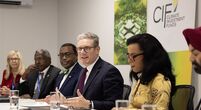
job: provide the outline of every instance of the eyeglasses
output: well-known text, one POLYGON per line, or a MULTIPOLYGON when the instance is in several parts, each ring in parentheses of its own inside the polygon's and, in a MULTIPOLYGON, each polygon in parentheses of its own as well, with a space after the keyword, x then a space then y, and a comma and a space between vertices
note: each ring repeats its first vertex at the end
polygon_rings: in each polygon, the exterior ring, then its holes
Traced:
POLYGON ((9 58, 10 61, 14 61, 19 60, 19 58, 9 58))
POLYGON ((133 54, 135 53, 127 53, 127 56, 128 58, 133 60, 137 57, 141 55, 143 55, 143 53, 133 54))
POLYGON ((95 47, 91 47, 87 46, 88 47, 78 47, 77 50, 79 53, 83 51, 82 50, 86 53, 88 53, 92 48, 96 48, 95 47))
POLYGON ((59 53, 58 56, 62 58, 65 56, 67 58, 71 56, 71 55, 75 53, 67 52, 66 52, 64 53, 59 53))

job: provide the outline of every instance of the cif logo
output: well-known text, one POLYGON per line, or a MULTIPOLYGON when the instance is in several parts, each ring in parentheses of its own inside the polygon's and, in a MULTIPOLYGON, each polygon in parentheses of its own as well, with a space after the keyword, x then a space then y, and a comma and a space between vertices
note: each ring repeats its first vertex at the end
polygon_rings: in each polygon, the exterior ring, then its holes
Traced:
POLYGON ((175 11, 176 13, 177 8, 177 4, 173 5, 172 3, 168 3, 166 4, 161 6, 157 6, 154 10, 153 15, 153 20, 156 24, 157 23, 163 22, 164 24, 164 29, 166 27, 166 23, 167 15, 170 15, 174 13, 175 11))

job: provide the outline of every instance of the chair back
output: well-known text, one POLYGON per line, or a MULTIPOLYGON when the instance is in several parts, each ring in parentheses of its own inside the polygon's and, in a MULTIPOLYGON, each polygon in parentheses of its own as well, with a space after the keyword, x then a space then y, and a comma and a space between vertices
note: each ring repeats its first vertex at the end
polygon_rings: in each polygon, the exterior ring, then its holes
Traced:
POLYGON ((195 91, 195 88, 191 85, 180 85, 176 86, 176 91, 174 95, 172 97, 172 101, 171 99, 172 106, 174 110, 192 110, 194 109, 193 104, 193 99, 195 91))
POLYGON ((122 99, 124 100, 128 100, 131 90, 131 87, 129 85, 125 85, 125 83, 123 89, 123 94, 122 99))
POLYGON ((201 110, 200 105, 201 105, 201 98, 199 102, 198 104, 199 105, 197 105, 195 110, 200 110, 201 110), (199 109, 199 108, 200 108, 200 109, 199 109))

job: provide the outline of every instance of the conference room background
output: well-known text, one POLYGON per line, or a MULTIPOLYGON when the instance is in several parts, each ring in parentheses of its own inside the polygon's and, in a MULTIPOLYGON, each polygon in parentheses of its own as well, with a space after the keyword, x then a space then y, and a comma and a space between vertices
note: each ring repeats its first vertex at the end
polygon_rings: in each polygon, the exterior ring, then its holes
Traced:
MULTIPOLYGON (((23 61, 26 67, 29 65, 34 63, 34 53, 36 49, 46 49, 50 51, 52 59, 52 64, 61 68, 59 60, 57 55, 59 48, 63 43, 68 42, 76 43, 76 36, 81 33, 90 31, 96 33, 100 38, 100 45, 101 49, 100 56, 107 61, 114 64, 114 4, 114 0, 33 0, 32 6, 20 6, 0 5, 0 54, 1 52, 0 59, 1 62, 0 67, 1 74, 6 67, 6 61, 7 53, 11 50, 18 50, 22 53, 23 57, 23 61)), ((192 74, 192 84, 196 87, 196 91, 195 104, 197 104, 197 98, 201 97, 201 87, 197 86, 201 83, 201 77, 196 74, 192 74)), ((121 72, 124 78, 125 84, 130 84, 128 74, 130 69, 129 65, 115 65, 121 72)), ((195 26, 201 26, 201 20, 198 18, 201 18, 201 1, 197 0, 196 6, 197 5, 195 17, 195 26)), ((0 82, 3 76, 0 75, 0 82)))

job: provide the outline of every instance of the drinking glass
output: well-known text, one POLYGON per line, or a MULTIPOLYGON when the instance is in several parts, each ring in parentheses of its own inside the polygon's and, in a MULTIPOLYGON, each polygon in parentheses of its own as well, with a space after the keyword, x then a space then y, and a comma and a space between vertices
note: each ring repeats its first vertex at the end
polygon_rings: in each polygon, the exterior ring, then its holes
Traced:
POLYGON ((50 92, 50 110, 60 110, 60 95, 59 97, 58 93, 54 92, 50 92))
POLYGON ((129 101, 127 100, 116 100, 115 104, 116 108, 116 110, 124 110, 128 109, 128 107, 129 101))
POLYGON ((19 90, 10 90, 9 98, 10 100, 10 110, 17 110, 19 106, 19 90))

